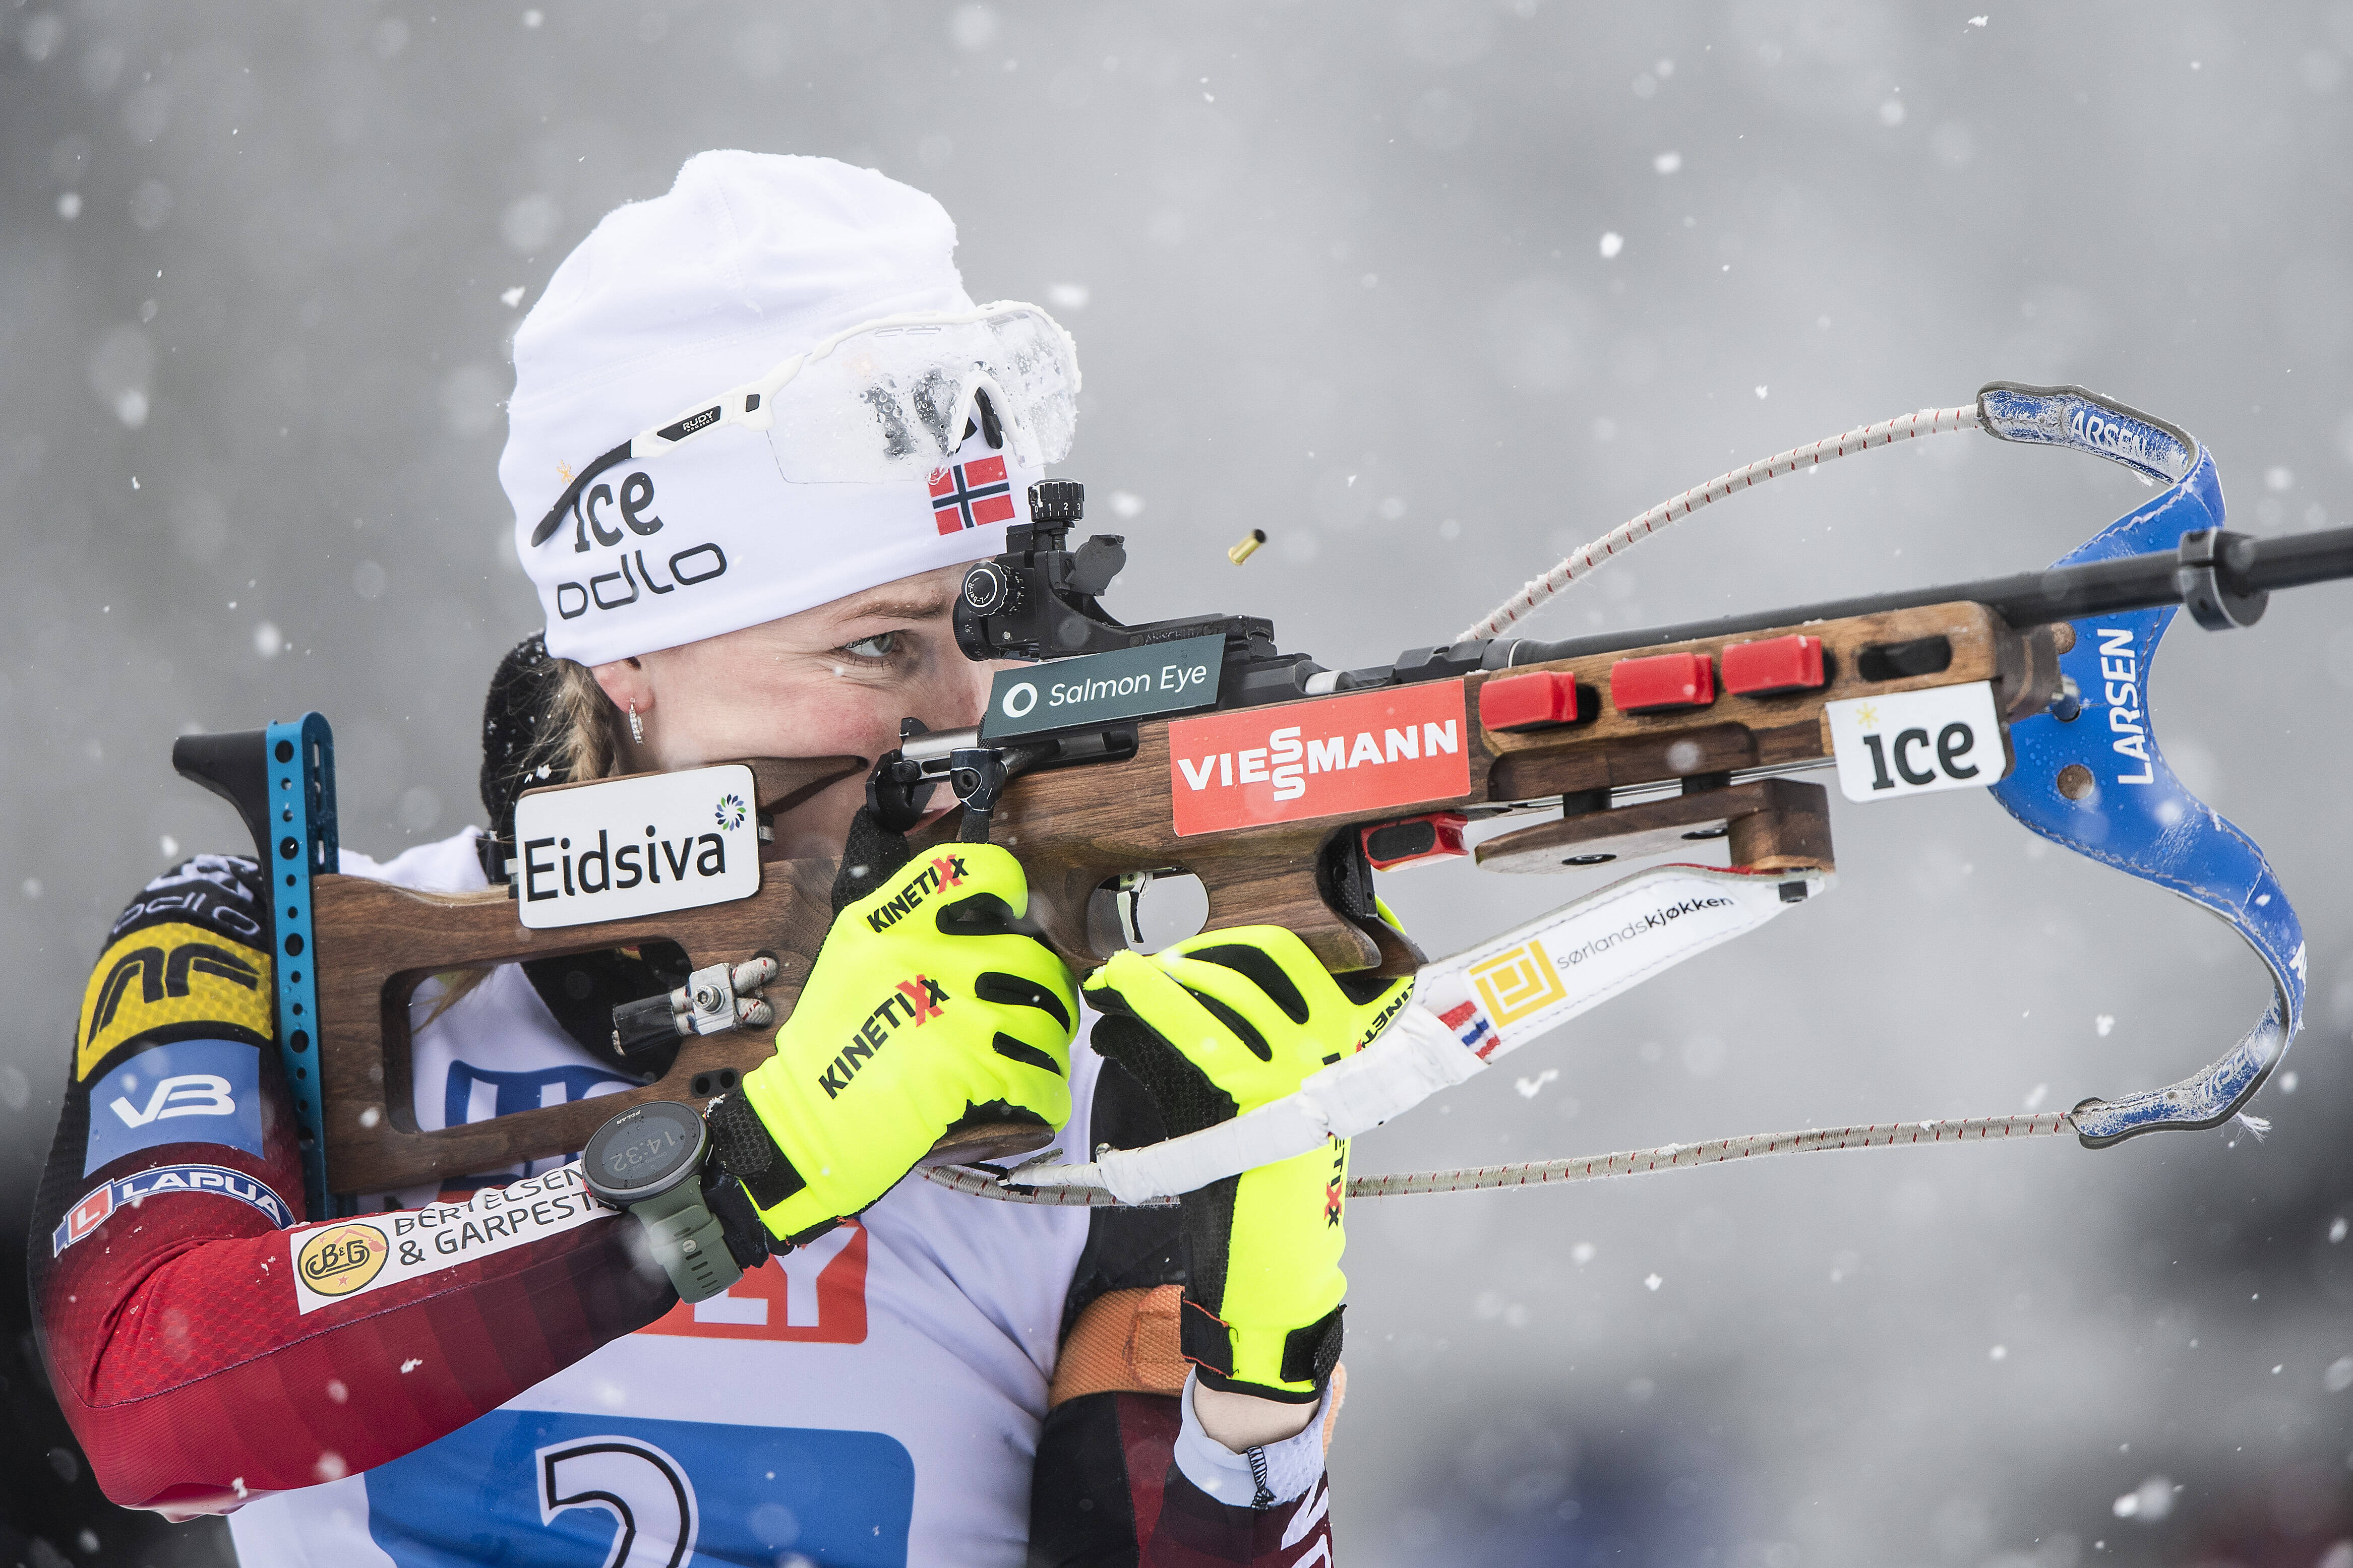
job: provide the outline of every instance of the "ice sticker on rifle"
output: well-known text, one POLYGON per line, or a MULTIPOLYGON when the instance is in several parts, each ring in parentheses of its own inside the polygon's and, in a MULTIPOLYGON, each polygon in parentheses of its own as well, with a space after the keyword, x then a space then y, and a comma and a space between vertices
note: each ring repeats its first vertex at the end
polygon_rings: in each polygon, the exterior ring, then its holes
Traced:
POLYGON ((691 909, 749 897, 760 888, 757 820, 746 805, 756 794, 751 769, 740 763, 529 792, 515 805, 517 856, 512 863, 521 924, 539 930, 691 909))
POLYGON ((449 1268, 565 1232, 597 1217, 611 1215, 586 1192, 575 1163, 543 1175, 482 1190, 463 1203, 431 1203, 412 1211, 399 1211, 296 1230, 288 1238, 299 1312, 304 1313, 426 1274, 449 1268))
POLYGON ((1208 706, 1216 701, 1223 658, 1224 637, 1208 636, 1021 667, 996 674, 980 732, 984 742, 1078 725, 1183 711, 1208 706))
POLYGON ((1948 789, 1991 786, 2006 775, 2010 763, 2007 742, 1988 681, 1829 702, 1823 710, 1844 797, 1861 803, 1948 789))
POLYGON ((1459 679, 1385 688, 1308 702, 1237 710, 1170 722, 1168 733, 1175 832, 1187 836, 1280 822, 1448 801, 1468 794, 1464 683, 1459 679))

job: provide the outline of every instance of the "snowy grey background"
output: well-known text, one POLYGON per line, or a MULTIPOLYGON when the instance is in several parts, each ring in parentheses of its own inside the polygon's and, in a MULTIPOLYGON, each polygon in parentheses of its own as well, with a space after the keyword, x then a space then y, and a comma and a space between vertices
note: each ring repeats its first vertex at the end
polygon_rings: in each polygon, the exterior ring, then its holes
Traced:
MULTIPOLYGON (((2217 453, 2239 527, 2278 534, 2353 516, 2352 4, 1936 4, 1335 0, 1279 4, 208 4, 0 0, 0 933, 9 1006, 0 1053, 0 1174, 13 1217, 46 1147, 84 971, 127 893, 181 850, 244 847, 229 813, 169 772, 171 737, 322 709, 337 729, 345 842, 380 856, 474 819, 475 715, 498 655, 536 623, 495 479, 509 334, 558 259, 612 205, 660 193, 685 155, 714 144, 839 155, 934 191, 958 220, 972 292, 1047 302, 1078 335, 1089 394, 1071 464, 1134 558, 1113 607, 1132 619, 1216 607, 1273 613, 1284 643, 1348 665, 1443 637, 1572 545, 1735 464, 1906 409, 1966 402, 1985 379, 2083 382, 2189 426, 2217 453), (1255 524, 1273 543, 1238 573, 1221 549, 1255 524)), ((2313 1023, 2260 1110, 2274 1133, 1818 1156, 1537 1193, 1365 1204, 1352 1211, 1351 1402, 1333 1456, 1347 1563, 2080 1565, 2114 1561, 2353 1566, 2353 1242, 2348 1242, 2353 931, 2344 816, 2353 587, 2284 597, 2252 633, 2174 633, 2153 696, 2175 766, 2279 863, 2310 934, 2313 1023)), ((2032 841, 1987 800, 1956 795, 1836 815, 1843 881, 1833 897, 1604 1010, 1358 1147, 1359 1171, 1588 1152, 1836 1121, 2000 1112, 2168 1080, 2220 1051, 2263 1004, 2260 965, 2202 914, 2032 841)), ((2119 468, 1963 435, 1852 460, 1718 507, 1603 574, 1535 625, 1551 636, 2012 571, 2057 556, 2146 493, 2119 468)), ((1503 927, 1588 884, 1483 877, 1463 864, 1391 879, 1412 925, 1440 949, 1503 927)), ((218 1538, 95 1513, 79 1552, 111 1561, 214 1561, 218 1538)))

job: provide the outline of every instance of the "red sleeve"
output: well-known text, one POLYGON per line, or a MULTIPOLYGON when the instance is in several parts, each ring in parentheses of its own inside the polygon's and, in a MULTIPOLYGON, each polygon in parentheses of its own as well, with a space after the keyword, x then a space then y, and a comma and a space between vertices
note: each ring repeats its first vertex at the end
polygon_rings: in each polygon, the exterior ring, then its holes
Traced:
MULTIPOLYGON (((661 1273, 634 1268, 618 1215, 477 1252, 475 1260, 351 1291, 347 1300, 297 1292, 294 1259, 332 1226, 306 1226, 292 1110, 270 1032, 267 916, 251 861, 206 856, 153 882, 117 923, 84 998, 61 1121, 35 1207, 29 1276, 38 1331, 56 1394, 103 1489, 112 1500, 183 1518, 380 1465, 440 1437, 667 1310, 676 1299, 661 1273)), ((587 1198, 547 1194, 542 1213, 587 1198)))
POLYGON ((1177 1396, 1104 1392, 1068 1400, 1050 1412, 1041 1435, 1033 1485, 1030 1562, 1033 1568, 1322 1568, 1333 1563, 1327 1477, 1321 1477, 1303 1497, 1263 1510, 1223 1505, 1206 1495, 1179 1472, 1172 1457, 1181 1421, 1177 1396))

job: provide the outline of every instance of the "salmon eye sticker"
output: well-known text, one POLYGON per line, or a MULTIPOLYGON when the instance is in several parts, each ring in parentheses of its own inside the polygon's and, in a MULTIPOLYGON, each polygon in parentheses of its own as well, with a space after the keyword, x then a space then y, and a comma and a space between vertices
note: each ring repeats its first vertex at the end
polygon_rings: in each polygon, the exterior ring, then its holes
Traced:
POLYGON ((1176 835, 1189 836, 1281 822, 1440 803, 1464 796, 1469 789, 1464 682, 1458 679, 1384 688, 1304 702, 1229 711, 1169 721, 1168 730, 1174 825, 1176 835))

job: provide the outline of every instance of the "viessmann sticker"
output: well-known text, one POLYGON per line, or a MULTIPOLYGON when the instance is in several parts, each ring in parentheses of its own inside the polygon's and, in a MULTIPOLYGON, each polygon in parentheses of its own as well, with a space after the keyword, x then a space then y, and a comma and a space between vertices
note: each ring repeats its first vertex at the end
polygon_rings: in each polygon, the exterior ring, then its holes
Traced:
POLYGON ((565 1232, 614 1212, 598 1204, 584 1186, 576 1163, 543 1175, 484 1190, 464 1203, 432 1203, 418 1208, 304 1227, 290 1233, 289 1242, 299 1313, 308 1312, 423 1275, 447 1269, 565 1232))
POLYGON ((1170 721, 1168 731, 1175 832, 1186 836, 1451 799, 1469 791, 1464 683, 1460 680, 1404 685, 1273 707, 1249 709, 1170 721))

